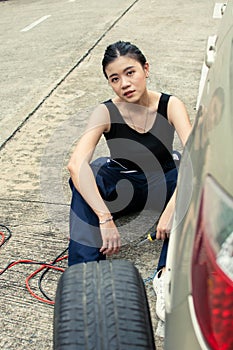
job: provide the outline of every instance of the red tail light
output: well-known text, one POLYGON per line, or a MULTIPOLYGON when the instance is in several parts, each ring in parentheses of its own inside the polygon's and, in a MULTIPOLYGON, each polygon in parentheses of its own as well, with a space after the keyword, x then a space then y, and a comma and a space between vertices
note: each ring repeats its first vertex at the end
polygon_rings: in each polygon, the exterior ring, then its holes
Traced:
POLYGON ((209 347, 214 350, 233 350, 233 199, 222 190, 213 179, 208 177, 203 192, 194 247, 192 265, 192 286, 194 306, 197 320, 203 336, 209 347))

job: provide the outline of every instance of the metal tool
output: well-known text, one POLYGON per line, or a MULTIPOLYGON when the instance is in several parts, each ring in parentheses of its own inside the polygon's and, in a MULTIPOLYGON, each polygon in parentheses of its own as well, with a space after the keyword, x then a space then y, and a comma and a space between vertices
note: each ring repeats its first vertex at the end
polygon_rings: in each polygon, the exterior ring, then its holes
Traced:
POLYGON ((149 233, 145 239, 138 243, 138 245, 141 245, 149 241, 150 242, 154 241, 156 238, 156 231, 152 232, 154 233, 149 233))

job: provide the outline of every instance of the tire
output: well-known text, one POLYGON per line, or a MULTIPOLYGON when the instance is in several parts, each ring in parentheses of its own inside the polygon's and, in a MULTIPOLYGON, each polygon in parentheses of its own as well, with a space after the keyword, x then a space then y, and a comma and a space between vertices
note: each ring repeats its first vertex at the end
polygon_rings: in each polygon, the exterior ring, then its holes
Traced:
POLYGON ((53 336, 54 346, 54 350, 147 350, 151 350, 155 349, 154 339, 147 297, 143 281, 136 267, 130 262, 122 260, 91 262, 84 264, 79 264, 68 267, 61 277, 58 284, 55 301, 54 314, 54 332, 53 336))

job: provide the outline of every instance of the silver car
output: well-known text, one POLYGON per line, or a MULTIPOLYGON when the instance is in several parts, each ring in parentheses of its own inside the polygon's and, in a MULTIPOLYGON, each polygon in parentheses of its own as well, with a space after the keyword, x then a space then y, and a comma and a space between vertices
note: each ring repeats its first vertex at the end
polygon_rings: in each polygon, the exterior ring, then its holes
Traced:
POLYGON ((166 350, 233 349, 233 160, 233 0, 228 0, 226 8, 219 27, 219 32, 207 55, 206 62, 209 69, 194 126, 183 155, 179 173, 177 203, 174 223, 170 239, 167 263, 166 300, 166 325, 164 346, 166 350))

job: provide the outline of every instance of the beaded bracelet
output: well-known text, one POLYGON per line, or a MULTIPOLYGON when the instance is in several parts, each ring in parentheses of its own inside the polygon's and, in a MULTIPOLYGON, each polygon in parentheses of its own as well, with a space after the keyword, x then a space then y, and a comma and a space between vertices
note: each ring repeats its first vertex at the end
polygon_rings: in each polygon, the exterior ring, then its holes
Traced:
POLYGON ((113 220, 113 216, 110 216, 110 217, 102 221, 99 221, 100 226, 101 225, 113 220))

